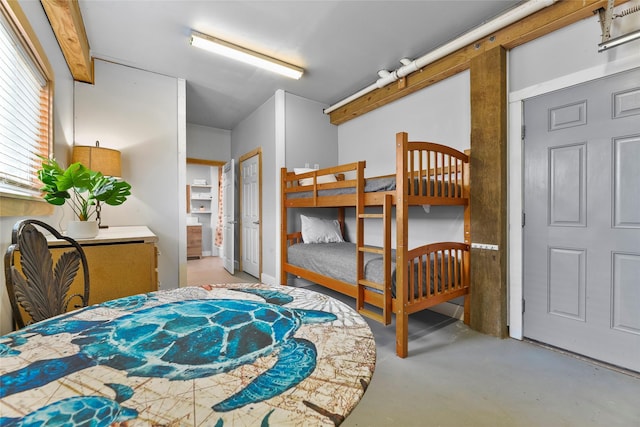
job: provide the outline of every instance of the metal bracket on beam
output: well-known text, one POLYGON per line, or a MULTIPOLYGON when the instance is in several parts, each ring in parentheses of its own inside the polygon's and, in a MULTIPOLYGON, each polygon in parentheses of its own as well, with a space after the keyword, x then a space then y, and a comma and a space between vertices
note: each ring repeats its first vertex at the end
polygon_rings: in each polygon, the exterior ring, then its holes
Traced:
POLYGON ((614 0, 608 0, 607 9, 601 8, 598 11, 602 33, 602 44, 610 39, 611 35, 610 31, 613 17, 614 0))
POLYGON ((472 243, 471 246, 472 248, 488 250, 492 250, 497 251, 499 250, 499 246, 498 245, 479 243, 472 243))

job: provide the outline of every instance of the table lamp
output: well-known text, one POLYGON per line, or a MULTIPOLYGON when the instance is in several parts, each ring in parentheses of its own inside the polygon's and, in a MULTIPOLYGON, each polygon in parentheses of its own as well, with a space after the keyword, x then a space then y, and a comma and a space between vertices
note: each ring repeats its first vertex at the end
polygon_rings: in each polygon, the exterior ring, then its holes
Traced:
MULTIPOLYGON (((105 176, 121 177, 121 153, 117 150, 105 148, 99 146, 99 141, 96 141, 95 146, 82 146, 74 145, 71 159, 71 163, 79 162, 86 167, 92 170, 100 172, 105 176)), ((101 209, 100 202, 96 200, 96 217, 99 228, 108 228, 108 225, 101 225, 101 209)))

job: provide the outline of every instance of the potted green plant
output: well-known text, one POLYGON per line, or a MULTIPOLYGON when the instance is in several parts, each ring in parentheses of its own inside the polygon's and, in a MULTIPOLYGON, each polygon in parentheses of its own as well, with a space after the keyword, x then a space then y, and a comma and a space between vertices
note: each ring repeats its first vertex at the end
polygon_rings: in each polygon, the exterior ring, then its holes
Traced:
POLYGON ((41 189, 46 201, 54 205, 61 206, 68 202, 78 221, 88 223, 92 220, 91 224, 80 224, 81 228, 90 230, 74 232, 73 228, 79 226, 70 222, 67 232, 71 237, 84 238, 96 237, 98 230, 98 225, 96 219, 98 203, 105 203, 112 206, 122 205, 130 194, 131 185, 125 181, 114 177, 105 176, 101 172, 91 170, 79 163, 74 163, 64 169, 53 159, 43 159, 42 168, 38 172, 38 178, 45 184, 41 189))

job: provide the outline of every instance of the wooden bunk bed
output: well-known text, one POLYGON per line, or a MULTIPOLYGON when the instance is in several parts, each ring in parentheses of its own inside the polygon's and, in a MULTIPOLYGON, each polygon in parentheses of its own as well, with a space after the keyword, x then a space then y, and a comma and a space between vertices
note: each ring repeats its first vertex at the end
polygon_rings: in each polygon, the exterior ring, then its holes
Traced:
MULTIPOLYGON (((396 174, 364 179, 366 162, 362 161, 298 174, 281 169, 281 283, 287 285, 287 273, 297 276, 355 298, 357 311, 386 325, 391 322, 391 311, 396 315, 396 352, 400 358, 408 355, 408 315, 464 295, 464 321, 468 324, 470 281, 469 273, 470 259, 469 155, 449 147, 435 143, 409 141, 407 133, 401 132, 396 135, 396 174), (304 245, 301 231, 292 233, 288 232, 287 209, 311 207, 338 208, 338 218, 344 235, 344 208, 356 208, 356 242, 353 243, 355 277, 354 281, 333 277, 332 273, 293 264, 289 258, 289 251, 300 244, 308 249, 322 248, 323 243, 304 245), (461 205, 464 210, 464 242, 440 242, 409 249, 408 244, 409 207, 421 205, 461 205), (383 247, 365 246, 365 221, 375 218, 382 221, 383 247), (375 281, 367 277, 366 266, 371 258, 382 264, 375 281), (392 213, 395 209, 396 238, 394 243, 391 238, 392 213), (337 182, 325 182, 325 176, 338 176, 337 182)), ((337 252, 332 245, 330 252, 337 252)))

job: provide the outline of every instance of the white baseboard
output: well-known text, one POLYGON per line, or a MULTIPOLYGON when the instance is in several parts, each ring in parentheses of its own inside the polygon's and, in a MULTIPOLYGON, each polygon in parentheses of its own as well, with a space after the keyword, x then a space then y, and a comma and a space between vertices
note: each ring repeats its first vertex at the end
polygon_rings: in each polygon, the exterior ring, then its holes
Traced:
POLYGON ((268 275, 267 275, 263 273, 261 276, 261 282, 268 285, 275 285, 276 283, 275 277, 268 275))

